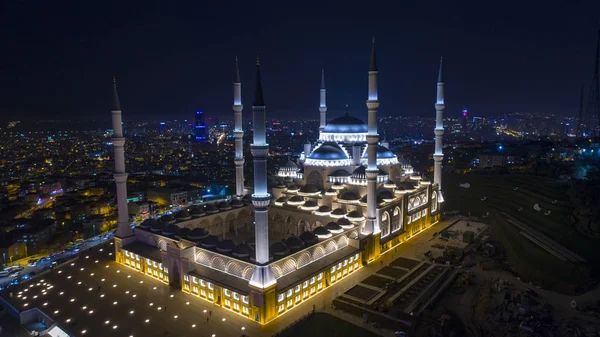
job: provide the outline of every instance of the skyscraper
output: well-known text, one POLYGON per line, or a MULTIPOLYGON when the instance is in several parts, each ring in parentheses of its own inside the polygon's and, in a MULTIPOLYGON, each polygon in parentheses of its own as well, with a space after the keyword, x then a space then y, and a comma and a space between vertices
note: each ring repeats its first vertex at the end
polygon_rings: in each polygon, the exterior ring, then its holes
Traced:
POLYGON ((196 141, 201 142, 206 142, 207 138, 206 133, 206 127, 204 113, 201 111, 197 111, 195 115, 195 120, 193 128, 194 138, 196 141))

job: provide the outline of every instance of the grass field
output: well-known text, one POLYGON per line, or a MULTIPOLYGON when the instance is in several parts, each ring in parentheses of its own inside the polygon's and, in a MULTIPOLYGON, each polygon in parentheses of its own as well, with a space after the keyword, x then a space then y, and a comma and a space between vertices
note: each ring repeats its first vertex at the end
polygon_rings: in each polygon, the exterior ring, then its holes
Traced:
POLYGON ((493 237, 502 243, 506 251, 509 264, 523 277, 547 288, 570 292, 569 288, 584 286, 592 281, 590 271, 600 266, 600 254, 596 253, 600 241, 580 234, 569 223, 573 208, 567 194, 568 184, 542 177, 519 175, 481 175, 477 174, 459 175, 448 174, 444 176, 443 185, 445 203, 444 210, 461 210, 462 214, 469 214, 480 217, 489 211, 489 218, 482 220, 490 224, 493 237), (531 226, 587 260, 589 264, 577 264, 560 261, 521 235, 518 229, 507 222, 501 212, 509 214, 523 223, 531 226), (460 183, 470 183, 470 188, 459 188, 460 183), (541 211, 534 210, 534 204, 539 204, 541 211), (544 214, 550 210, 549 216, 544 214), (480 200, 485 196, 485 201, 480 200))
POLYGON ((309 336, 314 337, 320 336, 335 337, 379 337, 379 335, 331 315, 324 313, 316 313, 283 334, 282 337, 305 337, 309 336))

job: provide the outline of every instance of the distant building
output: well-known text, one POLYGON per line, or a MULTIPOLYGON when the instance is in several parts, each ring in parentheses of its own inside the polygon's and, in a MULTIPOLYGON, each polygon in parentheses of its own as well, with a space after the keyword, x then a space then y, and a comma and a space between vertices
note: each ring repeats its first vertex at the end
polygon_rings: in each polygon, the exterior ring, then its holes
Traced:
POLYGON ((479 162, 479 168, 485 168, 499 166, 509 166, 515 164, 515 160, 516 160, 514 156, 496 155, 490 155, 487 154, 478 156, 479 162))
POLYGON ((207 138, 207 133, 204 113, 201 111, 197 111, 195 115, 195 122, 193 127, 194 139, 195 141, 200 142, 206 142, 207 138))
POLYGON ((155 202, 160 205, 174 205, 183 204, 188 201, 188 191, 180 189, 176 189, 164 187, 157 187, 148 190, 148 199, 155 202))
POLYGON ((11 262, 23 258, 27 256, 27 245, 23 242, 15 242, 11 235, 5 234, 0 236, 0 259, 2 260, 2 264, 10 263, 11 262))

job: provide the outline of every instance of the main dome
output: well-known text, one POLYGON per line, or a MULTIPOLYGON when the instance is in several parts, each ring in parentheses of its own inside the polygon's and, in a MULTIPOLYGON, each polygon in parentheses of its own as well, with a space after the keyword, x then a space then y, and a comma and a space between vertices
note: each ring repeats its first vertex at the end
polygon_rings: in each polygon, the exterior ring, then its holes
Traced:
POLYGON ((367 133, 368 129, 367 125, 361 120, 346 114, 345 116, 339 117, 328 123, 322 132, 325 133, 367 133))
MULTIPOLYGON (((376 158, 379 159, 389 159, 396 158, 396 156, 387 148, 381 145, 377 145, 376 152, 376 158)), ((365 149, 364 153, 362 157, 363 158, 368 158, 368 151, 365 149)))

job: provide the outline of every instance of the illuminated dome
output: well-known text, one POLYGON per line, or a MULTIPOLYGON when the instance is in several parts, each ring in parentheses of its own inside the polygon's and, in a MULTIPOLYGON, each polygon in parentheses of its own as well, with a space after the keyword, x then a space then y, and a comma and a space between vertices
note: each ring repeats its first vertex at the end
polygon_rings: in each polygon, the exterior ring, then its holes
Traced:
POLYGON ((367 179, 366 174, 366 167, 364 166, 360 166, 354 170, 351 176, 351 178, 356 179, 367 179))
POLYGON ((349 158, 345 151, 335 142, 325 142, 313 151, 307 159, 314 160, 348 160, 349 158))
POLYGON ((325 128, 323 129, 322 133, 367 133, 368 129, 367 125, 361 120, 346 114, 346 115, 335 119, 327 124, 325 128))
MULTIPOLYGON (((377 145, 376 154, 376 158, 379 159, 389 159, 396 158, 396 156, 387 148, 383 146, 379 145, 377 145)), ((367 159, 368 157, 368 151, 364 151, 362 158, 367 159)))
POLYGON ((307 184, 300 188, 299 192, 307 194, 312 194, 319 193, 320 191, 317 187, 311 184, 307 184))
POLYGON ((339 199, 347 201, 355 201, 360 200, 361 197, 356 192, 352 191, 347 191, 343 192, 339 198, 339 199))
POLYGON ((289 171, 297 171, 298 167, 296 163, 289 159, 288 159, 286 163, 280 167, 280 170, 289 171))

